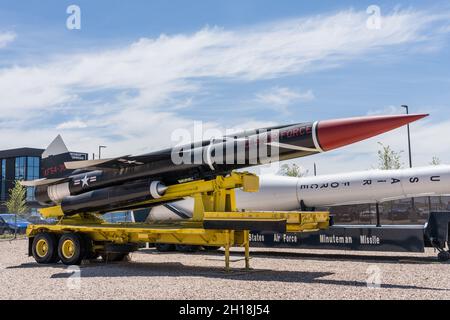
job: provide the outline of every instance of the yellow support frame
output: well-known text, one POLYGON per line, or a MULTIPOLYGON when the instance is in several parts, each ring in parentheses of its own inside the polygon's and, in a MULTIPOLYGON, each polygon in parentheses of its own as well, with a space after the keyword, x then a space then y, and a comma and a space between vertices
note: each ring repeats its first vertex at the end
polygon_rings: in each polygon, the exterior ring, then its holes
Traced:
MULTIPOLYGON (((202 221, 204 211, 235 211, 236 205, 235 194, 234 189, 239 188, 246 192, 257 192, 259 189, 259 178, 255 175, 247 172, 241 173, 233 172, 228 177, 218 176, 214 179, 205 181, 203 180, 188 182, 169 186, 164 195, 159 198, 133 204, 134 208, 141 206, 146 207, 160 203, 165 203, 174 201, 188 197, 193 197, 195 201, 193 221, 202 221)), ((52 207, 40 209, 41 215, 48 218, 62 218, 64 214, 60 206, 54 206, 52 207)), ((126 206, 123 210, 127 210, 126 206)))
MULTIPOLYGON (((128 243, 152 243, 193 245, 206 246, 216 246, 225 248, 225 267, 228 271, 230 267, 229 250, 232 247, 245 247, 245 268, 249 269, 249 231, 219 230, 208 230, 196 227, 184 227, 180 225, 159 225, 159 226, 140 224, 83 224, 66 224, 46 225, 29 225, 27 229, 27 235, 31 238, 42 232, 47 232, 55 234, 61 234, 71 232, 76 232, 88 235, 94 242, 101 243, 130 244, 128 243)), ((97 246, 98 250, 103 246, 97 246)))
POLYGON ((286 232, 296 232, 315 231, 329 227, 329 212, 237 212, 236 207, 235 188, 241 188, 247 192, 257 192, 259 188, 259 179, 255 174, 234 172, 225 177, 219 176, 212 180, 205 180, 190 182, 169 186, 164 195, 160 198, 134 204, 133 207, 146 206, 173 201, 187 197, 194 197, 194 204, 193 217, 187 221, 145 224, 141 223, 123 224, 107 224, 94 213, 88 213, 65 217, 60 206, 41 209, 41 214, 46 217, 57 217, 61 219, 54 225, 29 225, 27 229, 27 236, 33 237, 40 232, 48 232, 58 234, 69 232, 80 232, 88 235, 97 243, 110 243, 121 244, 150 242, 155 243, 209 246, 219 246, 225 248, 225 266, 229 271, 230 259, 230 247, 245 247, 245 267, 249 269, 249 230, 215 230, 205 229, 203 224, 209 221, 235 223, 246 222, 249 226, 253 222, 286 222, 286 232))

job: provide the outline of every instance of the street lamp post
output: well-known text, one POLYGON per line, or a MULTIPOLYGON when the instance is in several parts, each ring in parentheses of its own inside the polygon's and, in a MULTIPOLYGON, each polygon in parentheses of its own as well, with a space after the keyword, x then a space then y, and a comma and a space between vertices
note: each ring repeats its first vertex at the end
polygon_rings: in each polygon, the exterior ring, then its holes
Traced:
MULTIPOLYGON (((409 167, 412 168, 412 160, 411 143, 410 130, 410 126, 411 125, 407 124, 408 146, 409 162, 409 167)), ((413 198, 411 198, 411 204, 413 212, 416 212, 415 211, 415 199, 413 198)), ((407 105, 403 105, 400 107, 405 108, 406 112, 406 114, 409 114, 409 108, 407 105)), ((411 221, 416 221, 415 216, 415 214, 413 213, 411 221)))
POLYGON ((106 146, 100 145, 98 148, 99 151, 98 154, 99 159, 101 159, 101 150, 102 148, 106 148, 106 146))
MULTIPOLYGON (((408 141, 408 145, 409 161, 409 165, 411 169, 412 167, 412 158, 411 145, 410 130, 410 126, 411 125, 407 124, 407 129, 408 141)), ((406 105, 402 105, 401 107, 406 109, 406 114, 409 114, 409 107, 406 105)))

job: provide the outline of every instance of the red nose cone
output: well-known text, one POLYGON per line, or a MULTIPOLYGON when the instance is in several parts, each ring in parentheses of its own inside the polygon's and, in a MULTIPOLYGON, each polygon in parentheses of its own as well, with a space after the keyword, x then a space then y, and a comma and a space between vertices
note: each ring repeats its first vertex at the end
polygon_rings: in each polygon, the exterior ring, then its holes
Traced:
POLYGON ((410 115, 399 115, 377 116, 372 116, 333 120, 319 121, 317 131, 319 144, 325 152, 366 139, 384 133, 428 116, 428 114, 412 114, 410 115))

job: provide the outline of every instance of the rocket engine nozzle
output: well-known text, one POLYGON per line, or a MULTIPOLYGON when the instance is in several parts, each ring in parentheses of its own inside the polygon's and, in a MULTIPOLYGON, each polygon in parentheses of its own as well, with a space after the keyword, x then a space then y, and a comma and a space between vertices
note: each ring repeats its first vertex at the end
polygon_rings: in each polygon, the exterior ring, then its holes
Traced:
POLYGON ((158 181, 152 181, 150 184, 150 193, 152 197, 156 199, 162 197, 165 193, 168 187, 163 184, 162 182, 158 181))

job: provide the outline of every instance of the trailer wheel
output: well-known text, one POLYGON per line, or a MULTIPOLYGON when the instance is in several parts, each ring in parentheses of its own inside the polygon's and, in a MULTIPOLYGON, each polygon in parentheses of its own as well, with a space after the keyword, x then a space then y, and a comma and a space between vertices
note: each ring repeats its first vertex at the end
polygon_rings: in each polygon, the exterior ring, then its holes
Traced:
POLYGON ((222 247, 218 246, 203 246, 204 250, 207 251, 217 251, 222 247))
POLYGON ((106 262, 116 262, 125 261, 129 261, 129 254, 127 253, 105 253, 101 255, 102 259, 106 262))
POLYGON ((171 244, 165 244, 157 243, 156 245, 155 243, 155 248, 156 248, 158 252, 168 252, 175 251, 175 245, 171 244))
POLYGON ((450 258, 450 253, 447 251, 440 251, 437 256, 439 261, 441 262, 445 262, 449 260, 450 258))
POLYGON ((200 246, 192 245, 176 245, 176 250, 180 252, 186 253, 190 253, 197 252, 200 248, 200 246))
POLYGON ((62 262, 66 265, 79 265, 86 256, 86 246, 83 237, 76 233, 67 233, 62 236, 59 241, 58 250, 58 254, 62 262))
POLYGON ((83 239, 85 247, 85 253, 86 251, 85 258, 85 259, 90 260, 96 260, 100 255, 99 253, 94 251, 93 245, 93 241, 89 235, 85 234, 81 234, 81 236, 83 239))
POLYGON ((45 264, 58 263, 59 259, 57 247, 57 239, 55 235, 47 232, 38 233, 34 238, 32 245, 32 254, 37 263, 45 264))

